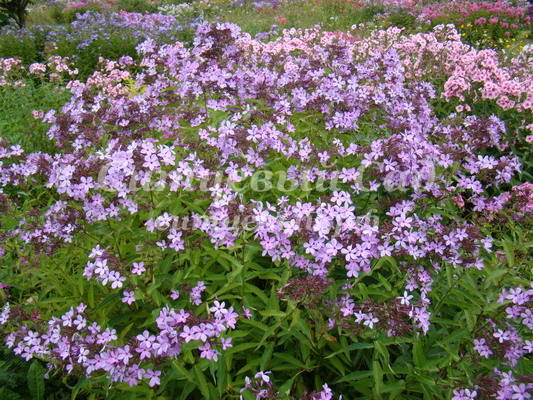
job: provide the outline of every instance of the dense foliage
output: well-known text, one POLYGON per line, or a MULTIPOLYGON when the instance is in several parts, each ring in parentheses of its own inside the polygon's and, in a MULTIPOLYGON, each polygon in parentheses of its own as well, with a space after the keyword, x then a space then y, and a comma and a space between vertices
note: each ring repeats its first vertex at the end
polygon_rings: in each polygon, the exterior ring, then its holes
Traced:
MULTIPOLYGON (((530 51, 527 47, 513 55, 466 41, 451 23, 408 32, 395 26, 376 30, 360 24, 346 30, 276 28, 255 37, 231 23, 207 23, 224 5, 160 6, 159 11, 174 15, 113 12, 79 14, 71 25, 1 31, 0 94, 4 102, 0 146, 0 334, 7 357, 0 364, 0 395, 6 398, 215 399, 528 399, 532 393, 533 285, 530 266, 533 195, 531 160, 533 89, 530 51), (8 36, 37 43, 31 56, 7 52, 8 36), (121 54, 104 52, 105 35, 115 35, 121 54), (194 34, 178 36, 184 23, 194 34)), ((405 16, 414 3, 397 1, 372 6, 369 17, 386 6, 405 16)))

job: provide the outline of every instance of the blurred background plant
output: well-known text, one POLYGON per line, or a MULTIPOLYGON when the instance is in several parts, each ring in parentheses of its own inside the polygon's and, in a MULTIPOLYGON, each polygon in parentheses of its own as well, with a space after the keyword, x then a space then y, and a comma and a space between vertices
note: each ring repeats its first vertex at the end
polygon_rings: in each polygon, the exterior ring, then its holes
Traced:
POLYGON ((0 26, 5 25, 12 21, 19 27, 23 27, 26 21, 26 17, 28 12, 27 8, 31 4, 33 0, 0 0, 0 26))

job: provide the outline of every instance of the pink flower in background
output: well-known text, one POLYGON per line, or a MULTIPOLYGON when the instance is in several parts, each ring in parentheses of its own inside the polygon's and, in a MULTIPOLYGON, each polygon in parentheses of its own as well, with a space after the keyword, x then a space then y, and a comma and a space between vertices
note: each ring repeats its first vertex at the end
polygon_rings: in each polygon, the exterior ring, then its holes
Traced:
POLYGON ((453 198, 453 199, 456 204, 459 208, 463 208, 465 204, 464 201, 463 197, 460 195, 458 195, 453 198))
POLYGON ((34 63, 29 66, 29 72, 33 74, 40 74, 45 72, 46 70, 46 65, 44 64, 38 63, 34 63))
POLYGON ((71 9, 76 9, 85 7, 89 6, 90 3, 83 1, 76 1, 78 2, 68 3, 67 2, 66 8, 71 9))
POLYGON ((32 113, 33 118, 37 119, 41 119, 45 116, 44 115, 43 111, 37 110, 33 110, 32 113))

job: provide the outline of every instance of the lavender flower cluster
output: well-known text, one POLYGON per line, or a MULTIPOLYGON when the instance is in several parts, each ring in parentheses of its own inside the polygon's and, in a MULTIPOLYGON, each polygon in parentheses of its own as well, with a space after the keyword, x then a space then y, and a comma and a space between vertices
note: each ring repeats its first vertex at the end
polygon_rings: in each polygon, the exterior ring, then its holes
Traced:
POLYGON ((516 399, 523 400, 530 399, 533 388, 533 384, 524 377, 516 376, 513 369, 521 358, 533 352, 533 340, 524 340, 523 335, 524 330, 529 331, 533 330, 533 285, 528 289, 521 287, 509 289, 504 289, 497 303, 509 305, 505 308, 505 318, 501 321, 487 319, 485 328, 479 332, 479 337, 473 341, 475 351, 483 358, 489 358, 493 357, 501 360, 501 366, 495 368, 493 375, 480 378, 480 384, 471 389, 462 389, 454 391, 453 400, 466 400, 478 398, 516 399))
MULTIPOLYGON (((178 356, 184 344, 194 341, 200 357, 217 361, 219 351, 232 347, 231 338, 222 335, 235 328, 239 314, 235 312, 233 307, 226 308, 224 302, 215 301, 210 310, 213 314, 210 318, 197 318, 193 312, 182 309, 178 310, 168 307, 161 309, 156 320, 157 329, 154 333, 144 329, 143 333, 130 338, 124 346, 112 344, 118 339, 116 330, 108 328, 104 329, 98 324, 89 320, 86 312, 87 306, 83 304, 73 307, 60 317, 45 321, 38 316, 25 316, 23 310, 5 305, 0 316, 0 325, 5 325, 11 318, 31 319, 33 323, 21 326, 6 336, 5 343, 16 354, 27 360, 34 358, 42 358, 50 360, 49 368, 62 368, 68 373, 81 371, 88 376, 103 371, 112 382, 124 382, 131 386, 136 385, 144 379, 151 387, 160 384, 161 371, 145 367, 154 363, 159 364, 166 359, 178 356)), ((193 303, 197 304, 198 294, 191 293, 191 298, 195 296, 193 303)))

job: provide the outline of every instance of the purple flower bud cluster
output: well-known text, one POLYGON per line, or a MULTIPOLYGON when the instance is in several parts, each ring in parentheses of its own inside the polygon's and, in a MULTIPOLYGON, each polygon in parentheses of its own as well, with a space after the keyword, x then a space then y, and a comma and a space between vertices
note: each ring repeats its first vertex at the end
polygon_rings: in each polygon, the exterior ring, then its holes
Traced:
POLYGON ((429 330, 429 321, 430 313, 427 308, 420 302, 406 303, 414 296, 407 296, 407 298, 394 299, 386 302, 376 302, 372 300, 356 302, 350 295, 343 295, 337 302, 333 304, 335 310, 329 323, 329 329, 337 326, 348 332, 352 335, 358 336, 366 330, 379 330, 387 333, 388 336, 407 336, 413 333, 416 329, 420 329, 425 333, 429 330))
POLYGON ((311 275, 301 279, 294 279, 281 288, 278 292, 278 297, 287 299, 304 304, 307 307, 314 308, 320 303, 328 287, 333 283, 319 276, 311 275))

